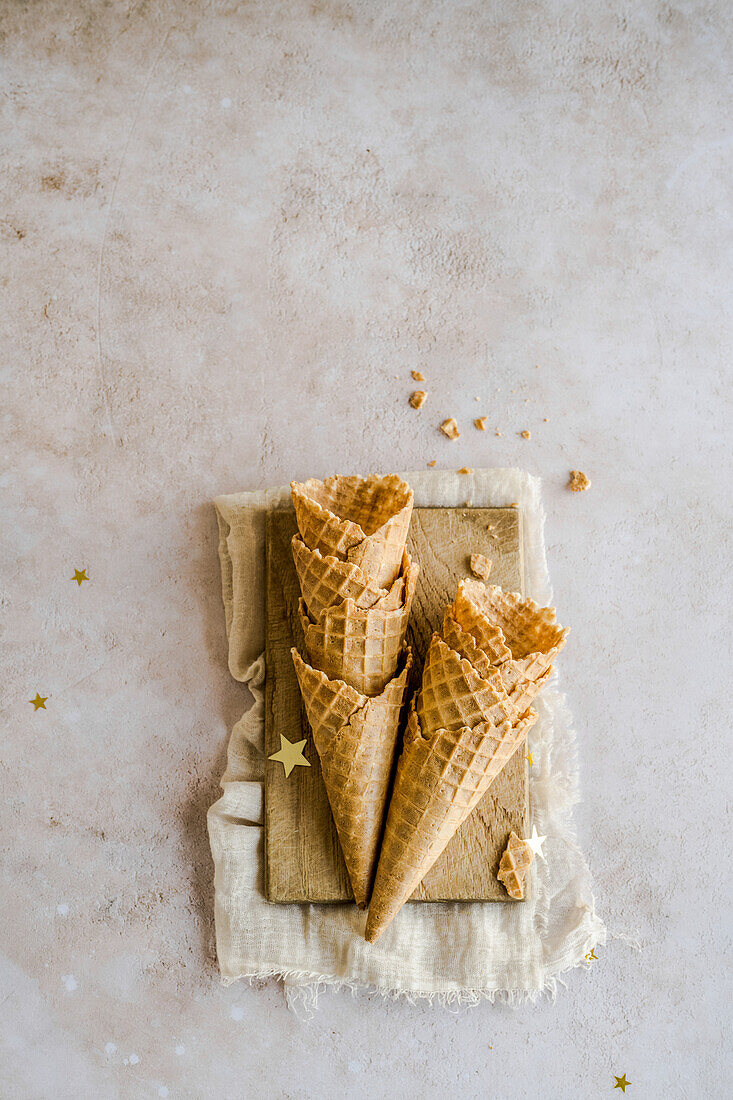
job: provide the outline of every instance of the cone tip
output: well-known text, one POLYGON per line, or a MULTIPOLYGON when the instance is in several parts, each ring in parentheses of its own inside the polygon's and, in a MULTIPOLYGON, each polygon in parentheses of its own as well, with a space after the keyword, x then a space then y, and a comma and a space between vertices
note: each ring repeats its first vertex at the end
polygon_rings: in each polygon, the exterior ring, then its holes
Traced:
POLYGON ((383 929, 376 921, 372 921, 368 917, 364 936, 366 943, 374 943, 379 937, 383 929))

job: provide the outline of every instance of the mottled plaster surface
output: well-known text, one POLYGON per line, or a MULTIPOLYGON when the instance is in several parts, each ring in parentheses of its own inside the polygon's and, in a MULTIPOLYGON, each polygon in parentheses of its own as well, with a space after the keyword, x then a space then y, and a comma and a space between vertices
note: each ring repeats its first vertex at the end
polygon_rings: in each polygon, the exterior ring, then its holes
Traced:
POLYGON ((2 13, 2 455, 2 631, 0 1063, 3 1099, 269 1097, 587 1097, 611 1094, 614 1074, 628 1074, 631 1097, 718 1097, 727 1094, 723 968, 730 900, 728 866, 698 857, 697 843, 720 830, 730 772, 726 743, 729 496, 731 196, 731 10, 726 2, 537 2, 185 3, 3 0, 2 13), (296 1020, 276 985, 220 987, 215 962, 206 809, 215 797, 229 730, 246 704, 247 691, 228 677, 211 496, 331 472, 417 468, 434 457, 439 467, 521 465, 545 478, 549 562, 562 619, 574 629, 562 663, 580 738, 584 800, 576 816, 608 928, 638 937, 641 953, 613 940, 589 970, 574 972, 555 1005, 442 1010, 325 994, 314 1020, 296 1020), (411 368, 424 372, 429 399, 418 413, 407 406, 411 368), (463 434, 452 444, 435 431, 444 416, 456 416, 463 434), (586 495, 565 490, 573 466, 593 479, 586 495), (28 706, 36 691, 49 696, 45 712, 28 706), (92 580, 79 587, 68 578, 84 566, 92 580), (470 427, 477 414, 489 416, 485 435, 470 427))

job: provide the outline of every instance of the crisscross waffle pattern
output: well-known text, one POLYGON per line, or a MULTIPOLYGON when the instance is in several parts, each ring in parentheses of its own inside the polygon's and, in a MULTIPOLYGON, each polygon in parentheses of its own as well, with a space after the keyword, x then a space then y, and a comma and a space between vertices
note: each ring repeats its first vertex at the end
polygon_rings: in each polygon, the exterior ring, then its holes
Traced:
POLYGON ((304 662, 294 647, 291 651, 309 721, 313 728, 322 731, 324 735, 334 734, 368 701, 367 697, 342 681, 332 680, 324 673, 304 662))
POLYGON ((512 831, 508 839, 507 847, 501 857, 497 878, 503 883, 510 897, 521 900, 524 896, 524 882, 526 873, 534 858, 534 850, 512 831))
POLYGON ((393 677, 380 695, 370 698, 360 694, 343 681, 333 680, 301 659, 294 648, 292 654, 304 704, 320 760, 325 784, 356 902, 361 909, 366 906, 374 876, 388 790, 393 768, 399 728, 399 718, 411 662, 409 650, 399 675, 393 677))
POLYGON ((463 726, 472 727, 482 720, 491 707, 501 702, 506 696, 500 674, 492 669, 490 678, 484 679, 475 670, 471 664, 443 641, 439 634, 435 633, 430 643, 423 670, 422 684, 417 701, 417 714, 423 733, 427 736, 442 728, 454 729, 463 726))
POLYGON ((529 705, 552 673, 551 660, 564 644, 566 632, 556 625, 554 609, 544 608, 494 587, 489 590, 479 581, 461 581, 454 603, 445 612, 441 634, 434 634, 425 660, 420 691, 412 706, 387 817, 384 836, 366 928, 367 941, 375 941, 413 892, 455 833, 522 742, 537 717, 529 705))
POLYGON ((331 676, 343 679, 365 695, 372 696, 380 693, 396 671, 402 649, 417 577, 417 569, 406 554, 406 562, 403 574, 405 589, 404 604, 393 610, 385 610, 380 604, 368 609, 359 608, 353 600, 347 599, 325 609, 315 621, 309 617, 304 599, 299 602, 300 617, 310 662, 331 676))
POLYGON ((302 594, 311 617, 318 618, 325 610, 343 600, 352 599, 357 607, 366 608, 378 606, 385 610, 394 610, 404 602, 404 581, 401 575, 394 581, 389 589, 377 585, 359 567, 330 555, 323 555, 317 550, 312 550, 295 534, 292 540, 292 552, 302 594))
POLYGON ((458 828, 481 799, 490 785, 523 741, 536 716, 532 711, 515 723, 505 718, 501 723, 481 722, 472 729, 464 726, 456 730, 439 730, 431 737, 422 737, 414 709, 410 716, 404 750, 399 760, 367 923, 366 938, 372 943, 396 915, 443 851, 458 828))
POLYGON ((372 885, 392 772, 401 711, 411 659, 404 651, 404 640, 418 569, 404 549, 412 506, 412 490, 396 475, 381 479, 336 478, 291 485, 300 534, 291 543, 302 595, 298 606, 310 665, 294 649, 293 657, 326 788, 357 905, 365 907, 372 885))
POLYGON ((301 538, 310 547, 350 562, 360 568, 380 585, 390 585, 399 572, 413 506, 413 494, 408 485, 396 475, 363 479, 355 477, 332 477, 323 482, 311 479, 303 483, 290 483, 301 538))
POLYGON ((486 585, 470 579, 461 582, 462 596, 484 615, 487 621, 502 632, 506 646, 511 650, 511 659, 518 660, 539 654, 549 656, 550 663, 563 647, 569 630, 557 625, 555 608, 542 608, 529 598, 523 598, 517 593, 504 592, 498 585, 486 585))
POLYGON ((405 607, 392 612, 358 609, 352 600, 346 600, 333 609, 326 610, 315 623, 311 621, 301 598, 299 609, 309 660, 324 672, 333 677, 344 676, 349 683, 366 696, 378 695, 395 673, 403 645, 407 620, 407 611, 405 607))

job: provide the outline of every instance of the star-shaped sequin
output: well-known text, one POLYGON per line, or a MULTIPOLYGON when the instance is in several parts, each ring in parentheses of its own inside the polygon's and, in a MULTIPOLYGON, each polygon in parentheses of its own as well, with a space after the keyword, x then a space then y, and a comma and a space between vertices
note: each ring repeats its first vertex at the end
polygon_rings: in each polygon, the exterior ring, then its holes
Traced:
POLYGON ((625 1073, 620 1077, 614 1075, 615 1083, 613 1087, 614 1089, 619 1088, 625 1094, 626 1087, 632 1084, 626 1078, 625 1073))
POLYGON ((310 766, 309 762, 303 755, 303 747, 306 743, 306 738, 296 743, 291 743, 282 734, 280 735, 281 747, 277 753, 271 755, 269 759, 278 761, 283 764, 285 772, 285 777, 288 778, 295 766, 310 766))
POLYGON ((526 755, 526 758, 530 767, 533 763, 533 756, 530 750, 526 755))
POLYGON ((535 856, 540 856, 544 859, 545 857, 542 848, 542 844, 548 838, 545 836, 539 836, 535 825, 533 825, 532 834, 531 838, 527 838, 525 842, 532 850, 535 856))
POLYGON ((41 697, 39 693, 37 693, 35 699, 29 701, 34 707, 35 712, 39 709, 46 709, 45 704, 48 698, 49 697, 41 697))
POLYGON ((598 957, 595 953, 594 949, 591 949, 591 951, 585 955, 586 961, 590 964, 592 960, 597 960, 598 957))
POLYGON ((75 570, 73 577, 71 579, 77 582, 78 586, 80 587, 84 581, 90 580, 86 574, 86 568, 82 570, 75 570))

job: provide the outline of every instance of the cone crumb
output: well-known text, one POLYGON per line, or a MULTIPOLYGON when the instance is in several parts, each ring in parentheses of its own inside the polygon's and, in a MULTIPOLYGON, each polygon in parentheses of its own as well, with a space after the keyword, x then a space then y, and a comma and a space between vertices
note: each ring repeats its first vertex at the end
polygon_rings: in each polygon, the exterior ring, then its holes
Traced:
POLYGON ((473 474, 473 468, 465 466, 457 470, 458 474, 468 475, 469 474, 473 474))
POLYGON ((428 393, 425 391, 419 390, 412 393, 409 399, 409 403, 413 408, 417 409, 421 408, 424 403, 428 393))
POLYGON ((481 580, 487 580, 490 574, 492 563, 487 557, 480 553, 472 553, 470 556, 470 568, 472 573, 481 580))
POLYGON ((504 885, 509 896, 518 900, 524 898, 524 885, 526 873, 534 858, 534 850, 512 830, 507 846, 502 856, 497 877, 504 885))
POLYGON ((527 428, 520 433, 522 438, 526 439, 530 439, 531 437, 531 433, 527 428))
POLYGON ((451 417, 442 422, 439 427, 441 432, 448 438, 452 440, 459 438, 460 434, 456 420, 451 417))
POLYGON ((501 437, 502 436, 502 432, 498 430, 496 430, 495 434, 497 437, 501 437))
POLYGON ((570 473, 570 478, 568 484, 568 488, 574 492, 585 491, 590 487, 591 481, 584 472, 577 470, 572 470, 570 473))
POLYGON ((434 467, 438 461, 434 459, 427 462, 427 466, 430 467, 434 467))
POLYGON ((424 381, 425 379, 424 375, 420 371, 412 370, 411 375, 412 379, 416 381, 424 381))
POLYGON ((474 419, 474 425, 477 429, 482 431, 486 431, 486 423, 487 417, 482 417, 474 419))

